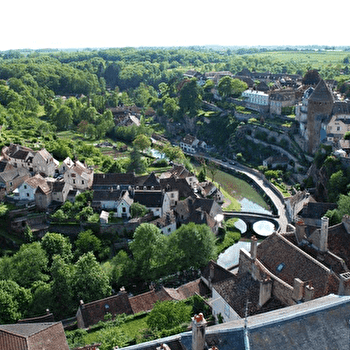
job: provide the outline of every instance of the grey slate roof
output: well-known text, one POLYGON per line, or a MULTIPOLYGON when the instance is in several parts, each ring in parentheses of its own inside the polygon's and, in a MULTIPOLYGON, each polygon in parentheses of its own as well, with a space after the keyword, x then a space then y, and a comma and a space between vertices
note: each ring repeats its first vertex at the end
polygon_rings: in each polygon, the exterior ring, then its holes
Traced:
MULTIPOLYGON (((208 327, 206 331, 206 341, 208 346, 216 346, 220 350, 242 350, 246 349, 255 350, 318 350, 322 349, 337 350, 349 349, 349 331, 350 297, 344 296, 328 295, 328 296, 307 302, 247 318, 247 328, 243 319, 208 327), (249 346, 245 345, 245 335, 249 346)), ((160 343, 166 343, 172 349, 179 349, 179 343, 186 350, 192 350, 192 335, 190 331, 182 334, 124 348, 128 350, 155 350, 160 343)))

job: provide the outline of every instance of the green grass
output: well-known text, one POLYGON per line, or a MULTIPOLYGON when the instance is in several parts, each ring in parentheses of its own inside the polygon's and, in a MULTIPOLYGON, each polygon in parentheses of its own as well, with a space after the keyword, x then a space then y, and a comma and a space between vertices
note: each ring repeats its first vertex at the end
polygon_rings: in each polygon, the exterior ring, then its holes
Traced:
MULTIPOLYGON (((147 319, 148 315, 145 315, 145 317, 137 318, 134 319, 126 322, 118 326, 112 328, 119 329, 130 339, 140 340, 141 337, 140 334, 142 330, 147 328, 147 319)), ((98 336, 101 329, 97 329, 97 330, 90 331, 84 338, 83 340, 86 345, 96 343, 98 342, 98 336)))

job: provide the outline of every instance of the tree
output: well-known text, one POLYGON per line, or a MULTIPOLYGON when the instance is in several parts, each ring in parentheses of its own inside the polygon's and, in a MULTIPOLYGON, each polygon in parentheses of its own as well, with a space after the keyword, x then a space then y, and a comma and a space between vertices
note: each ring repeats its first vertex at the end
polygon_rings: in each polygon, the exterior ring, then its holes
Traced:
POLYGON ((137 150, 143 151, 151 147, 151 142, 150 138, 145 135, 139 133, 133 142, 133 144, 134 148, 139 149, 137 150))
POLYGON ((64 105, 63 105, 58 110, 53 118, 52 122, 56 125, 59 130, 66 130, 70 128, 70 127, 73 123, 73 114, 72 110, 68 107, 64 105))
POLYGON ((215 247, 215 236, 207 225, 197 225, 192 222, 182 226, 170 235, 170 246, 173 247, 173 255, 172 260, 177 265, 178 269, 197 268, 203 267, 211 259, 216 258, 215 247))
POLYGON ((19 285, 28 288, 36 281, 46 281, 50 278, 46 273, 47 271, 48 259, 44 250, 39 242, 35 242, 31 243, 22 245, 17 253, 12 257, 14 279, 19 285))
POLYGON ((100 252, 101 248, 101 240, 93 234, 92 230, 88 230, 80 232, 75 243, 77 250, 77 254, 79 255, 90 252, 97 254, 100 252))
POLYGON ((73 297, 73 287, 72 289, 74 283, 73 278, 75 270, 74 265, 68 263, 59 255, 54 255, 51 268, 52 286, 52 299, 54 307, 54 314, 60 319, 69 315, 73 312, 76 307, 75 301, 73 297))
POLYGON ((194 117, 199 109, 201 105, 202 99, 202 91, 201 87, 197 83, 197 79, 194 78, 184 83, 180 91, 179 101, 179 105, 181 112, 185 114, 188 113, 190 117, 194 117))
POLYGON ((130 208, 131 216, 132 218, 141 217, 145 216, 148 211, 147 207, 139 203, 135 202, 133 203, 132 203, 130 208))
POLYGON ((75 265, 75 269, 73 277, 73 294, 78 299, 75 301, 82 300, 85 302, 89 302, 94 300, 98 300, 106 297, 111 294, 111 287, 109 283, 109 279, 107 275, 103 270, 98 262, 92 252, 88 252, 80 257, 75 265))
POLYGON ((31 295, 30 290, 24 288, 19 286, 16 282, 9 280, 0 280, 0 324, 13 323, 24 316, 29 304, 31 300, 31 295))
POLYGON ((131 250, 136 264, 136 268, 140 275, 146 280, 150 280, 156 277, 158 273, 166 263, 164 260, 164 256, 166 243, 166 237, 161 232, 159 228, 152 224, 144 223, 137 227, 134 233, 133 239, 129 246, 131 250))
POLYGON ((163 147, 163 151, 166 156, 170 161, 178 160, 182 160, 186 157, 185 156, 181 148, 177 146, 175 146, 175 147, 169 144, 167 144, 167 145, 163 147))
POLYGON ((229 76, 223 76, 219 81, 218 86, 218 90, 219 94, 223 97, 227 97, 232 95, 233 91, 233 79, 229 76))
POLYGON ((182 301, 157 301, 154 306, 147 319, 147 324, 151 329, 155 331, 167 329, 171 329, 184 323, 189 323, 191 320, 191 315, 192 307, 187 305, 182 301))
POLYGON ((145 172, 146 170, 146 165, 142 159, 141 155, 139 151, 135 146, 130 153, 130 158, 128 166, 128 172, 134 172, 137 174, 141 174, 145 172))
POLYGON ((174 118, 179 110, 179 108, 177 100, 175 98, 167 97, 164 102, 163 107, 165 114, 171 118, 174 118))
POLYGON ((65 237, 61 234, 57 233, 46 233, 41 242, 42 247, 45 251, 49 259, 51 265, 54 255, 58 255, 62 257, 66 262, 70 261, 72 257, 72 246, 69 240, 69 238, 65 237))
POLYGON ((135 266, 134 262, 128 255, 125 251, 121 250, 113 257, 110 263, 112 267, 111 272, 110 278, 111 278, 112 285, 121 287, 122 286, 128 285, 132 282, 135 272, 135 266))

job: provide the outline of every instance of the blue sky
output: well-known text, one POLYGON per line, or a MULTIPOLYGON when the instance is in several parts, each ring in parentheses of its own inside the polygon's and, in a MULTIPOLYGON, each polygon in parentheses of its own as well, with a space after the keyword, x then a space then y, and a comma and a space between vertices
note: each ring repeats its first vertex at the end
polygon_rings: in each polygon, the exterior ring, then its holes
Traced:
POLYGON ((84 1, 78 0, 63 0, 54 2, 49 0, 3 0, 7 2, 1 4, 1 14, 2 34, 0 40, 0 50, 16 49, 110 47, 217 45, 237 46, 270 45, 350 45, 347 21, 348 6, 345 0, 336 0, 324 6, 324 2, 312 0, 295 0, 291 2, 272 0, 217 0, 213 1, 183 0, 170 1, 158 0, 113 0, 84 1))

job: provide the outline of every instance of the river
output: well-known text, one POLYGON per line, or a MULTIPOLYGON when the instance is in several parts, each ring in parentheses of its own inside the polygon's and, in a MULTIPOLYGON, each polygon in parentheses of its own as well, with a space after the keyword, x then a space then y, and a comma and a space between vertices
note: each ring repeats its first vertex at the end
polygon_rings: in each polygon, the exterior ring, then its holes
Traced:
MULTIPOLYGON (((229 268, 239 263, 239 252, 242 247, 248 251, 250 250, 250 242, 248 241, 242 240, 227 249, 219 255, 217 263, 221 266, 225 268, 229 268)), ((259 213, 272 214, 272 212, 249 200, 245 198, 239 201, 241 205, 241 211, 252 212, 259 213)), ((267 236, 271 234, 274 230, 274 225, 267 221, 260 221, 255 223, 253 227, 255 232, 262 236, 267 236)), ((243 235, 246 230, 246 224, 242 220, 238 220, 235 225, 239 229, 243 235)))

